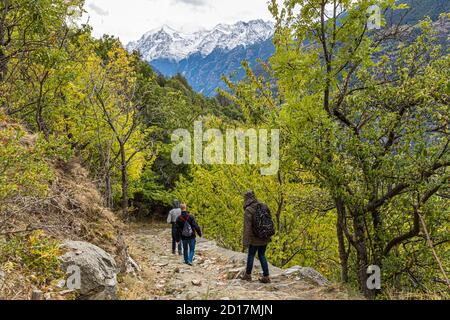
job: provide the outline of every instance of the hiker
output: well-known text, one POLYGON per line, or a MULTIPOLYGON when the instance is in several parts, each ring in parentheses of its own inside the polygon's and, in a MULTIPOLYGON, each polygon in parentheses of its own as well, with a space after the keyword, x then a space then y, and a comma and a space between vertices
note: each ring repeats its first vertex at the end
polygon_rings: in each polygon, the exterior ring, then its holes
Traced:
POLYGON ((263 277, 258 280, 263 283, 271 283, 268 263, 265 255, 268 243, 271 241, 271 237, 275 234, 274 226, 269 208, 264 203, 259 203, 253 191, 247 191, 244 196, 244 218, 243 241, 244 252, 248 248, 248 256, 246 274, 241 278, 246 281, 252 281, 252 273, 255 257, 257 252, 263 271, 263 277))
POLYGON ((182 204, 181 207, 182 213, 178 218, 176 222, 176 226, 177 232, 176 231, 177 240, 176 238, 178 244, 182 240, 183 246, 184 258, 184 262, 192 267, 195 253, 196 238, 196 234, 200 237, 202 237, 202 232, 195 219, 187 210, 186 204, 182 204))
POLYGON ((170 211, 166 222, 172 225, 172 252, 175 256, 177 247, 178 247, 178 254, 182 256, 182 246, 179 242, 177 246, 176 235, 176 222, 179 216, 181 215, 182 211, 181 212, 179 201, 175 199, 173 202, 173 206, 174 208, 170 211))

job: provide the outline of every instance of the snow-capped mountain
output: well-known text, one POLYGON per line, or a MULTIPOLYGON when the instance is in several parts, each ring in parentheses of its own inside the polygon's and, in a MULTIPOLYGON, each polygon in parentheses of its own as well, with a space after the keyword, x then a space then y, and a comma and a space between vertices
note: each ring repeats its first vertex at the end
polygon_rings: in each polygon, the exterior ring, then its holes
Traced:
MULTIPOLYGON (((211 30, 204 30, 189 34, 183 33, 166 26, 147 32, 140 40, 130 43, 127 47, 129 51, 139 50, 145 60, 157 71, 165 76, 169 77, 179 74, 183 75, 194 90, 208 96, 215 96, 217 88, 226 88, 221 76, 231 77, 233 81, 245 80, 246 74, 240 63, 244 60, 248 61, 251 68, 264 75, 257 60, 268 61, 275 51, 273 40, 274 27, 273 23, 260 20, 246 22, 239 22, 233 25, 219 24, 211 30)), ((450 12, 450 0, 397 0, 397 2, 406 3, 410 8, 406 17, 402 10, 388 12, 386 18, 389 23, 399 23, 414 26, 427 15, 435 22, 441 13, 450 12)), ((442 44, 446 49, 450 46, 448 38, 448 25, 436 22, 435 26, 442 44)))
POLYGON ((261 20, 254 20, 249 22, 239 22, 233 25, 224 24, 220 24, 211 30, 204 30, 189 34, 178 31, 166 25, 155 30, 150 31, 143 35, 141 39, 135 42, 131 42, 127 47, 128 51, 139 50, 145 60, 150 62, 157 59, 165 59, 174 60, 178 62, 194 54, 200 54, 203 58, 212 53, 216 49, 221 49, 228 52, 239 46, 247 47, 257 43, 265 41, 272 37, 274 30, 274 23, 261 20))

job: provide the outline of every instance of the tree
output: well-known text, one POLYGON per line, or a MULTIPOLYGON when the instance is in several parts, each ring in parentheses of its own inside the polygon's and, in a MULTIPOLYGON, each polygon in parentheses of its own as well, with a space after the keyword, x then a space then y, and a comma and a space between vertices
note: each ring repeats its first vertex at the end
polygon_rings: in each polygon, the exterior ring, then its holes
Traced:
MULTIPOLYGON (((395 25, 387 25, 383 18, 381 30, 368 30, 369 8, 375 4, 381 6, 381 11, 403 9, 395 6, 394 1, 286 0, 282 9, 273 0, 270 9, 277 21, 274 39, 276 53, 264 67, 274 81, 258 77, 247 67, 248 81, 237 84, 228 83, 232 92, 231 99, 242 108, 247 119, 256 124, 264 123, 281 128, 287 159, 301 170, 308 170, 333 199, 336 212, 336 228, 341 266, 341 279, 346 282, 355 277, 362 292, 368 297, 375 297, 376 291, 367 288, 368 266, 375 264, 383 268, 385 277, 390 277, 403 267, 395 262, 397 256, 414 261, 407 274, 416 286, 418 278, 431 274, 439 275, 439 269, 428 266, 426 272, 420 271, 421 277, 416 276, 418 262, 416 253, 427 246, 418 220, 422 216, 435 226, 437 216, 441 217, 441 223, 448 223, 445 218, 449 202, 439 194, 448 194, 449 164, 449 96, 447 75, 449 58, 437 44, 434 37, 433 24, 427 20, 421 24, 421 35, 417 36, 416 28, 401 27, 401 20, 395 25)), ((448 244, 448 232, 437 227, 434 236, 440 244, 448 244)))
MULTIPOLYGON (((121 173, 122 209, 124 216, 128 218, 128 212, 129 198, 128 194, 129 188, 129 167, 134 158, 148 148, 154 142, 145 140, 144 130, 141 126, 142 107, 136 95, 136 73, 131 59, 127 52, 117 43, 108 53, 108 58, 104 68, 94 67, 97 63, 101 66, 97 58, 93 58, 92 72, 89 76, 90 80, 89 91, 89 101, 94 109, 94 112, 97 116, 97 112, 102 116, 96 119, 107 125, 118 146, 118 150, 115 154, 115 159, 111 162, 109 156, 110 150, 112 145, 110 144, 107 153, 108 157, 106 163, 107 191, 109 187, 110 171, 115 160, 118 159, 121 173)), ((100 135, 100 126, 98 124, 97 130, 100 135)))
POLYGON ((8 81, 11 82, 13 78, 14 72, 23 59, 36 50, 45 48, 48 41, 52 41, 62 31, 64 32, 71 17, 77 17, 80 13, 82 9, 83 1, 79 0, 73 0, 67 1, 59 0, 55 1, 51 0, 2 0, 0 3, 0 83, 8 81), (13 68, 9 68, 12 61, 13 63, 13 68))
POLYGON ((399 39, 411 30, 401 29, 398 25, 386 26, 378 31, 368 31, 368 8, 376 3, 384 9, 395 8, 394 1, 364 1, 307 0, 303 1, 286 1, 281 12, 273 0, 271 10, 278 21, 275 41, 277 52, 271 61, 282 103, 277 110, 282 123, 293 132, 290 143, 300 163, 311 171, 334 198, 338 216, 337 228, 343 280, 348 280, 348 243, 356 253, 356 272, 360 289, 368 297, 373 297, 375 292, 367 288, 367 267, 372 264, 381 266, 394 248, 420 234, 419 214, 430 214, 428 203, 436 201, 438 192, 448 188, 450 158, 448 122, 449 107, 447 86, 448 80, 443 70, 448 69, 449 55, 442 57, 442 51, 433 41, 433 33, 430 20, 422 24, 423 34, 412 43, 398 42, 399 48, 393 50, 392 39, 399 39), (400 210, 386 210, 398 201, 404 202, 400 210), (394 219, 401 228, 394 228, 391 224, 394 219), (407 209, 410 213, 406 215, 401 211, 407 209))

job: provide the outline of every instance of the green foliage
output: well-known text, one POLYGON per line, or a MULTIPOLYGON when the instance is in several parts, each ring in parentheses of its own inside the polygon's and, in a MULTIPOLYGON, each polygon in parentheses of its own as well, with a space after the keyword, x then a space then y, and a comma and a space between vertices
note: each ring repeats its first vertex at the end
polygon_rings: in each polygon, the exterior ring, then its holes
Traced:
POLYGON ((56 279, 61 278, 63 274, 60 268, 60 262, 58 258, 62 253, 60 249, 60 244, 56 241, 48 237, 41 231, 35 231, 26 236, 15 236, 11 239, 0 244, 0 265, 4 271, 9 271, 18 267, 22 269, 24 273, 32 279, 34 284, 40 286, 47 285, 52 281, 56 279))
MULTIPOLYGON (((270 7, 278 23, 274 41, 277 49, 268 70, 276 81, 276 96, 273 83, 257 77, 247 67, 248 81, 236 85, 228 83, 232 91, 231 99, 241 106, 249 123, 261 123, 281 127, 284 140, 283 156, 291 163, 309 171, 317 179, 316 183, 328 192, 337 209, 339 249, 343 275, 354 272, 342 280, 354 280, 369 298, 374 295, 366 286, 366 267, 372 264, 382 266, 388 283, 402 283, 397 288, 426 286, 427 290, 434 287, 431 278, 443 276, 435 260, 423 266, 415 253, 422 252, 431 258, 429 247, 423 236, 424 230, 418 221, 423 217, 426 225, 436 229, 436 222, 433 217, 439 216, 439 228, 433 239, 441 243, 437 251, 442 260, 448 256, 448 220, 444 218, 448 211, 448 172, 450 160, 448 126, 449 103, 447 90, 450 55, 444 55, 435 38, 431 23, 426 19, 420 24, 421 34, 412 43, 401 43, 397 49, 384 45, 386 38, 382 30, 376 34, 367 32, 366 9, 375 1, 338 1, 336 6, 329 0, 331 13, 327 11, 323 1, 286 1, 282 9, 273 1, 270 7), (396 258, 400 262, 410 261, 410 267, 395 263, 396 258)), ((384 8, 396 9, 393 1, 376 1, 384 8)))
MULTIPOLYGON (((267 253, 271 262, 282 267, 296 265, 311 266, 333 279, 339 277, 373 297, 365 288, 366 267, 373 263, 382 266, 385 287, 382 297, 392 297, 400 291, 430 293, 445 298, 439 280, 443 276, 425 235, 427 230, 445 270, 449 270, 449 171, 450 57, 436 40, 432 22, 427 18, 414 29, 414 42, 401 36, 402 29, 367 30, 367 7, 378 3, 384 11, 398 13, 407 8, 391 0, 324 0, 286 0, 281 7, 273 0, 269 7, 276 20, 275 55, 261 66, 264 74, 258 77, 244 61, 247 80, 236 84, 224 79, 230 90, 214 98, 206 98, 195 92, 180 74, 168 79, 156 74, 138 54, 126 52, 119 40, 110 36, 94 40, 89 26, 78 27, 72 21, 82 13, 83 0, 16 0, 0 3, 0 183, 0 201, 16 196, 31 195, 44 196, 54 178, 50 163, 80 157, 103 193, 106 205, 115 209, 120 201, 125 212, 128 208, 128 196, 136 210, 167 205, 173 195, 187 203, 203 227, 205 235, 234 250, 241 250, 243 204, 242 193, 251 188, 271 209, 278 228, 267 253), (178 128, 190 129, 198 119, 215 128, 242 127, 276 128, 281 130, 280 171, 277 176, 262 177, 257 166, 175 166, 171 160, 171 133, 178 128)), ((16 263, 37 276, 38 284, 58 276, 56 243, 38 232, 28 237, 16 237, 2 245, 1 264, 16 263)), ((383 27, 390 22, 383 18, 383 27)), ((411 18, 417 20, 417 10, 411 18)))
POLYGON ((50 146, 37 136, 27 134, 20 125, 10 123, 6 117, 0 115, 0 202, 11 196, 29 195, 40 196, 45 196, 51 182, 54 178, 54 174, 45 160, 50 146))
MULTIPOLYGON (((337 277, 336 270, 337 253, 334 227, 336 223, 334 215, 327 207, 327 195, 317 187, 300 183, 294 176, 288 173, 283 174, 283 181, 276 176, 261 176, 258 168, 247 166, 226 166, 196 167, 192 168, 190 178, 182 177, 177 185, 175 196, 182 201, 189 204, 189 211, 196 216, 206 237, 217 240, 220 245, 238 251, 242 251, 243 213, 243 193, 247 190, 254 190, 261 201, 267 204, 271 210, 277 229, 277 235, 273 238, 268 250, 268 257, 272 264, 282 267, 289 267, 295 265, 305 265, 312 266, 324 274, 333 278, 337 277)), ((304 175, 305 182, 312 178, 304 175)))

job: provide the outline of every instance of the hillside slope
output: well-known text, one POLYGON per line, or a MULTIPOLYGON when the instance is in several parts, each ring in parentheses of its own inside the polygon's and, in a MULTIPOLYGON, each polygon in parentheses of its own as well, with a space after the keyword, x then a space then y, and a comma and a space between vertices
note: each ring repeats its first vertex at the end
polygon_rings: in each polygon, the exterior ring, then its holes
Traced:
POLYGON ((450 12, 450 1, 446 0, 399 0, 396 2, 407 4, 410 8, 405 12, 396 12, 393 16, 392 22, 397 22, 401 20, 403 24, 414 25, 418 23, 421 20, 428 16, 434 21, 438 20, 440 14, 446 12, 450 12))
POLYGON ((63 242, 71 240, 91 243, 101 248, 113 256, 121 269, 124 268, 126 248, 121 235, 123 225, 110 210, 104 207, 100 193, 77 158, 67 161, 51 156, 51 152, 41 150, 43 142, 41 136, 29 134, 21 125, 3 117, 0 121, 0 158, 7 163, 0 163, 2 170, 0 174, 0 299, 29 299, 33 290, 41 290, 49 299, 58 298, 70 298, 60 296, 55 292, 60 291, 55 283, 65 277, 57 258, 62 254, 61 246, 63 242), (30 184, 33 179, 40 180, 40 184, 30 184), (42 177, 42 172, 47 172, 42 177))

